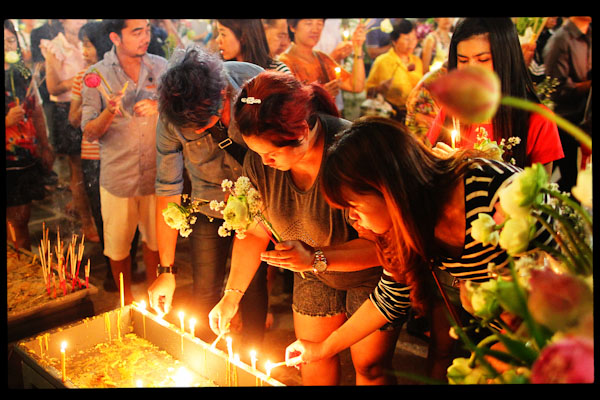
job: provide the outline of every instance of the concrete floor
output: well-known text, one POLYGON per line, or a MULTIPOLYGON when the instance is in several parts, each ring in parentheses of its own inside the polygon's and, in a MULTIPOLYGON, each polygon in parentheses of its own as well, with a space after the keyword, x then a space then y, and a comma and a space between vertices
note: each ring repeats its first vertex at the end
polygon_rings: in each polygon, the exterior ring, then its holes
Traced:
MULTIPOLYGON (((60 226, 61 236, 70 237, 70 233, 81 235, 79 219, 64 212, 65 206, 71 199, 71 194, 66 185, 60 184, 65 175, 64 165, 58 159, 55 168, 59 176, 59 184, 43 201, 33 203, 31 220, 29 225, 33 243, 40 242, 43 221, 55 236, 56 227, 60 226)), ((266 350, 271 360, 280 361, 284 359, 286 347, 295 340, 291 309, 291 295, 284 290, 283 277, 282 273, 276 273, 270 300, 273 317, 273 326, 266 332, 265 343, 269 345, 266 350)), ((117 308, 120 303, 119 293, 105 290, 103 285, 108 267, 98 243, 86 242, 84 258, 91 258, 91 266, 90 281, 99 291, 90 297, 95 315, 117 308)), ((408 334, 404 328, 396 345, 394 360, 394 372, 425 376, 425 361, 427 354, 427 342, 408 334)), ((177 278, 177 287, 173 301, 173 310, 184 309, 192 295, 192 280, 189 265, 189 247, 185 238, 179 238, 176 259, 181 268, 177 278)), ((302 385, 300 373, 296 368, 281 367, 273 371, 273 377, 290 386, 302 385)), ((349 352, 344 350, 341 354, 342 374, 341 385, 349 386, 355 384, 355 376, 349 352)), ((9 365, 14 364, 15 368, 9 368, 9 388, 19 387, 18 360, 11 360, 12 353, 9 344, 9 365)), ((147 285, 143 279, 133 285, 132 291, 136 300, 147 300, 147 285)), ((398 375, 398 383, 406 385, 418 385, 420 382, 398 375)), ((144 275, 141 247, 138 252, 138 275, 144 275)), ((172 312, 164 318, 173 323, 178 323, 176 312, 172 312)), ((31 250, 37 254, 37 246, 31 250)))

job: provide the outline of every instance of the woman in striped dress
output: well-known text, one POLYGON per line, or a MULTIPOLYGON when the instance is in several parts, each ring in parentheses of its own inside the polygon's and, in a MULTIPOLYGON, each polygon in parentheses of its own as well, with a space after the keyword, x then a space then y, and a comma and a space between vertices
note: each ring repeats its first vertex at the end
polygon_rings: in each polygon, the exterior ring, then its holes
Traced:
MULTIPOLYGON (((334 206, 348 209, 350 218, 355 219, 359 226, 376 234, 379 252, 385 272, 378 286, 352 318, 320 344, 297 340, 287 348, 287 356, 299 352, 297 362, 308 362, 335 354, 386 323, 406 320, 410 306, 419 314, 430 312, 433 296, 440 291, 434 284, 432 270, 445 269, 461 286, 465 281, 484 282, 508 266, 508 254, 499 245, 478 243, 471 237, 471 222, 478 218, 479 212, 495 216, 499 202, 498 192, 510 183, 520 169, 510 164, 483 158, 481 153, 471 150, 465 150, 449 158, 439 158, 425 145, 408 132, 404 126, 386 118, 370 117, 355 122, 330 149, 323 171, 322 188, 329 203, 334 206), (495 263, 494 271, 488 270, 489 263, 495 263)), ((552 240, 550 233, 538 226, 534 240, 546 244, 552 240)), ((444 332, 432 330, 432 344, 435 334, 449 336, 447 326, 444 332)))

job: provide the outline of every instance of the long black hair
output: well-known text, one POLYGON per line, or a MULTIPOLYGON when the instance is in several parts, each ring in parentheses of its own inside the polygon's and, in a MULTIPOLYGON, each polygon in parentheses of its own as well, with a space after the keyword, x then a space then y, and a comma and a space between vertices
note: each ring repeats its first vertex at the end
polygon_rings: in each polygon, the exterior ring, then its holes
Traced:
MULTIPOLYGON (((458 21, 452 36, 449 48, 448 67, 449 72, 457 67, 457 47, 460 42, 477 35, 487 35, 492 55, 494 70, 500 79, 502 94, 525 99, 539 103, 539 99, 535 92, 532 79, 525 63, 516 28, 512 20, 507 18, 463 18, 458 21)), ((524 167, 528 165, 526 152, 530 113, 523 110, 501 105, 492 121, 494 134, 497 142, 504 138, 506 140, 511 137, 519 137, 522 141, 519 145, 513 147, 512 154, 517 166, 524 167)))

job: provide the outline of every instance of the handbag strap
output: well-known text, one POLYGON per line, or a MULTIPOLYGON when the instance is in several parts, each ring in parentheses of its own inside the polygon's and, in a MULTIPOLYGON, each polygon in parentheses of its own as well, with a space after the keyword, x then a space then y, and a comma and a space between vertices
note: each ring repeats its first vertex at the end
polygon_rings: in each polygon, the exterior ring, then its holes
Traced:
POLYGON ((240 165, 243 165, 244 157, 247 151, 245 147, 232 140, 228 135, 228 131, 221 122, 220 119, 215 125, 207 130, 211 135, 213 139, 217 144, 219 148, 228 152, 232 156, 236 159, 240 165))
POLYGON ((435 272, 433 267, 430 268, 433 277, 435 282, 442 296, 444 302, 451 316, 454 320, 454 323, 458 326, 462 328, 462 323, 461 325, 460 319, 456 310, 454 306, 450 301, 448 297, 435 272))

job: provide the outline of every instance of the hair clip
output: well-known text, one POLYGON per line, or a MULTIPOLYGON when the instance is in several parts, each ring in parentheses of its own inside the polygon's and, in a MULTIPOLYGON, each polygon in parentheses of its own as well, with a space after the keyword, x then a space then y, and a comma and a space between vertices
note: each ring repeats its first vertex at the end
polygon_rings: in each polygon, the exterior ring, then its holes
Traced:
POLYGON ((243 103, 250 104, 260 104, 261 102, 261 100, 253 97, 248 97, 246 98, 241 98, 241 100, 243 103))

